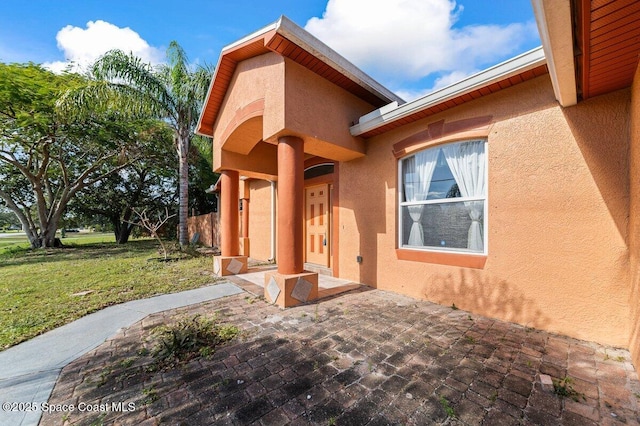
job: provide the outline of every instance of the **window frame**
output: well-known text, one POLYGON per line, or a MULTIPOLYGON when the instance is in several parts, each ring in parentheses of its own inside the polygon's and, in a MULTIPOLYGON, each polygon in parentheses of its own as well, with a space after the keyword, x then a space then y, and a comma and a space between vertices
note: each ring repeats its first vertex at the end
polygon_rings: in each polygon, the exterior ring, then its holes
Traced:
MULTIPOLYGON (((423 147, 397 159, 397 174, 398 178, 397 205, 398 220, 397 243, 397 251, 408 253, 430 253, 446 256, 451 255, 457 259, 461 256, 465 256, 486 257, 488 253, 488 232, 489 223, 488 210, 489 188, 488 172, 489 166, 489 146, 487 137, 480 137, 458 140, 448 141, 423 147), (403 162, 408 159, 415 156, 419 152, 430 149, 437 149, 443 146, 453 144, 458 144, 476 141, 483 141, 485 168, 484 166, 485 190, 484 195, 480 196, 447 198, 416 201, 403 201, 405 189, 404 187, 403 162), (483 207, 482 225, 483 233, 483 251, 472 251, 468 249, 430 246, 416 246, 403 244, 403 217, 402 208, 414 205, 438 205, 461 202, 483 201, 483 207)), ((402 256, 407 260, 412 260, 415 256, 409 255, 402 256)), ((434 263, 444 263, 439 260, 434 263)))

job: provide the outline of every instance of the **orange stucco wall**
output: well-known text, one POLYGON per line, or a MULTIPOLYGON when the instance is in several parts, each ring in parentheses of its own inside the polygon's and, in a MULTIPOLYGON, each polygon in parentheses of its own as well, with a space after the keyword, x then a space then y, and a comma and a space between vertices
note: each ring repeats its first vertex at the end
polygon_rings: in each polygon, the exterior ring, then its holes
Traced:
POLYGON ((365 156, 365 142, 350 135, 349 128, 352 122, 373 109, 371 105, 293 61, 271 52, 239 62, 236 68, 218 117, 214 125, 214 170, 230 169, 241 171, 244 175, 256 178, 277 179, 277 163, 276 146, 281 136, 299 136, 305 140, 305 153, 341 161, 365 156))
POLYGON ((368 140, 367 157, 341 164, 340 223, 340 277, 390 290, 491 316, 576 337, 627 347, 630 335, 629 272, 627 240, 629 204, 628 157, 630 91, 622 91, 596 98, 567 109, 557 106, 548 75, 530 81, 368 140), (392 154, 391 145, 425 129, 429 124, 440 120, 453 121, 488 115, 494 117, 488 140, 489 175, 488 196, 488 254, 483 267, 473 269, 456 266, 397 259, 397 161, 392 154), (358 255, 363 257, 362 265, 355 262, 358 255))
POLYGON ((631 294, 630 300, 631 312, 631 336, 629 346, 635 365, 640 366, 640 94, 640 66, 636 71, 631 96, 631 130, 630 163, 630 223, 629 230, 630 252, 630 272, 631 294))
POLYGON ((270 53, 248 59, 238 64, 214 126, 214 169, 228 168, 243 171, 244 175, 252 174, 257 177, 273 176, 277 175, 276 152, 275 146, 259 142, 263 139, 263 132, 273 132, 283 127, 284 123, 284 62, 282 57, 276 54, 270 53), (257 144, 248 156, 227 150, 221 151, 222 146, 231 136, 235 139, 242 139, 244 143, 251 141, 257 144), (262 126, 255 126, 256 113, 261 118, 262 126), (262 104, 262 111, 256 111, 255 106, 262 104))
POLYGON ((269 259, 271 255, 271 192, 270 182, 263 180, 250 180, 250 204, 249 227, 250 249, 250 257, 257 260, 265 261, 269 259))
POLYGON ((349 128, 353 122, 373 109, 371 105, 291 60, 286 59, 285 114, 285 134, 299 135, 305 139, 305 152, 329 159, 348 161, 365 155, 365 144, 363 140, 350 135, 349 128))

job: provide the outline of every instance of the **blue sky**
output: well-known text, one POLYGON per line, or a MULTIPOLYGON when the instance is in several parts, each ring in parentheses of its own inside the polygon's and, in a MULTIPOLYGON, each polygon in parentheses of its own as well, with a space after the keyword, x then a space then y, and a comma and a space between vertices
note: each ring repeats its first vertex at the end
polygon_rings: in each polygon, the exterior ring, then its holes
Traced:
POLYGON ((175 40, 184 48, 192 62, 215 64, 223 47, 285 15, 309 31, 387 87, 408 100, 458 80, 539 45, 539 41, 530 0, 290 0, 267 2, 240 0, 177 1, 155 0, 32 0, 7 2, 0 14, 0 62, 33 62, 45 64, 52 69, 62 69, 64 61, 71 60, 81 64, 90 62, 109 49, 114 47, 133 52, 150 62, 160 62, 170 41, 175 40))

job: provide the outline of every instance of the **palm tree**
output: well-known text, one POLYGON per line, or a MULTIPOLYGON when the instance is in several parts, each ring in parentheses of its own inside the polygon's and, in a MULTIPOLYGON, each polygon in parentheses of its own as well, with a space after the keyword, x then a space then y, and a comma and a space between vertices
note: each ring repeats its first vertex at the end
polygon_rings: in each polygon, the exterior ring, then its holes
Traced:
POLYGON ((176 41, 172 41, 167 50, 168 63, 155 68, 136 57, 118 50, 109 51, 95 62, 91 70, 93 79, 90 84, 70 93, 61 100, 59 104, 62 108, 84 109, 85 111, 98 108, 117 109, 122 113, 137 117, 155 117, 166 121, 174 131, 174 143, 179 162, 179 240, 181 247, 188 244, 187 224, 188 210, 188 155, 192 138, 213 72, 211 66, 190 66, 185 52, 176 41))

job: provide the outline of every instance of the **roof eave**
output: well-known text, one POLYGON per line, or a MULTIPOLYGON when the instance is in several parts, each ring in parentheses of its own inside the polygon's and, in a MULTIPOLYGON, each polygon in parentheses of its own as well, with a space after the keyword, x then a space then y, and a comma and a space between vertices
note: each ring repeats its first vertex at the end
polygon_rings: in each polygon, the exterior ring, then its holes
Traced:
POLYGON ((277 21, 258 30, 224 47, 221 52, 214 75, 209 86, 196 128, 196 134, 211 137, 211 128, 213 124, 205 123, 205 112, 209 105, 212 92, 218 76, 218 71, 225 55, 232 54, 245 46, 262 38, 269 38, 269 33, 277 33, 311 54, 384 102, 396 102, 402 105, 405 101, 366 74, 318 39, 296 24, 285 16, 281 16, 277 21))
POLYGON ((219 59, 207 90, 206 96, 201 108, 200 113, 195 129, 195 134, 202 136, 208 137, 212 137, 211 132, 207 132, 204 128, 208 128, 203 121, 204 119, 206 110, 209 103, 218 68, 219 68, 222 57, 222 55, 220 55, 219 59))
POLYGON ((282 16, 278 22, 279 23, 277 32, 292 42, 296 44, 333 68, 337 70, 342 74, 359 85, 365 88, 379 97, 389 102, 397 102, 402 105, 405 101, 394 93, 376 81, 313 35, 296 24, 285 16, 282 16))
POLYGON ((423 110, 448 101, 452 99, 517 75, 545 64, 546 60, 541 46, 464 79, 458 82, 433 92, 425 96, 400 106, 389 109, 385 107, 379 109, 379 114, 371 113, 361 117, 359 122, 350 128, 352 136, 359 136, 383 126, 389 123, 406 117, 423 110))
POLYGON ((214 85, 217 79, 220 66, 225 55, 238 49, 252 41, 255 41, 265 36, 279 27, 282 17, 279 20, 260 29, 234 42, 223 47, 220 54, 216 67, 208 88, 206 97, 204 101, 196 127, 195 133, 202 136, 211 137, 212 135, 208 131, 210 126, 206 126, 203 122, 206 110, 209 104, 214 85))
POLYGON ((566 107, 577 104, 578 98, 574 50, 571 2, 562 2, 547 0, 531 0, 544 52, 547 59, 547 64, 555 96, 561 106, 566 107))

